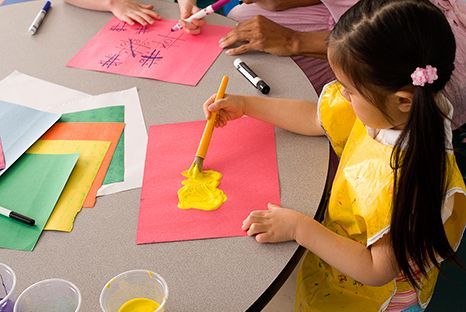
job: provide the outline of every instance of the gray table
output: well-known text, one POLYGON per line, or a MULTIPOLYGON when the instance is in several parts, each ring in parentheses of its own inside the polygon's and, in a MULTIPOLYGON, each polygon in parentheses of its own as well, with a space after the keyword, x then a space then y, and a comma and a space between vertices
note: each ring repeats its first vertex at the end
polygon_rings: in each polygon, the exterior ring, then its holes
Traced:
MULTIPOLYGON (((167 281, 170 291, 167 310, 174 311, 243 311, 248 309, 264 294, 279 276, 283 279, 290 273, 282 273, 299 248, 295 242, 263 245, 248 237, 225 238, 142 245, 135 245, 140 193, 138 189, 99 198, 96 207, 79 214, 72 233, 44 232, 33 253, 0 249, 0 261, 11 266, 17 274, 16 296, 28 286, 40 280, 55 277, 70 280, 80 288, 83 298, 82 311, 99 311, 99 294, 106 281, 117 274, 130 269, 145 268, 160 273, 167 281)), ((95 12, 81 9, 56 1, 37 34, 31 37, 26 30, 43 2, 34 1, 0 8, 0 79, 15 70, 91 94, 97 94, 137 87, 139 92, 146 125, 160 124, 204 119, 199 105, 215 91, 222 74, 231 76, 227 92, 258 95, 257 91, 232 67, 233 58, 222 53, 197 86, 192 87, 145 79, 67 68, 65 64, 111 17, 111 13, 95 12)), ((305 137, 276 129, 276 139, 282 204, 314 216, 324 185, 327 170, 328 148, 326 139, 305 137)), ((305 76, 290 58, 282 58, 264 54, 250 54, 241 57, 262 77, 271 85, 271 96, 316 99, 316 94, 305 76)), ((170 19, 178 19, 177 4, 159 1, 154 3, 159 13, 170 19)), ((234 25, 232 21, 219 15, 207 17, 207 21, 213 24, 234 25)))

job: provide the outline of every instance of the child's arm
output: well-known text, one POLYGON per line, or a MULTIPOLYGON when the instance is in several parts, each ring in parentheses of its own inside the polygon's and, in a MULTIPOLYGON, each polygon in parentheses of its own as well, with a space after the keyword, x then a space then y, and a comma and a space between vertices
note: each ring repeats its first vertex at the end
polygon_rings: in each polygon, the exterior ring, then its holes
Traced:
POLYGON ((105 11, 109 11, 113 13, 115 17, 131 25, 132 25, 136 22, 142 25, 152 24, 155 19, 159 19, 161 18, 159 14, 153 11, 153 5, 139 3, 134 0, 103 0, 99 1, 91 0, 64 0, 73 5, 92 10, 105 11))
POLYGON ((205 23, 204 19, 199 20, 195 19, 188 23, 183 20, 186 19, 201 9, 196 6, 196 0, 178 0, 178 2, 180 13, 180 22, 186 32, 195 35, 200 34, 201 28, 205 23))
POLYGON ((207 119, 211 112, 217 111, 216 126, 223 127, 228 121, 233 120, 245 115, 271 123, 286 130, 305 135, 323 135, 324 131, 321 127, 317 117, 317 108, 316 103, 295 99, 285 99, 235 95, 226 95, 224 99, 214 102, 215 94, 204 103, 204 110, 207 119))
POLYGON ((243 229, 248 231, 248 236, 256 235, 256 240, 261 243, 295 240, 301 245, 315 254, 328 264, 357 281, 372 286, 381 286, 393 280, 399 273, 391 245, 389 232, 372 245, 368 247, 350 239, 336 234, 315 220, 296 211, 269 204, 268 210, 253 211, 243 222, 243 229))

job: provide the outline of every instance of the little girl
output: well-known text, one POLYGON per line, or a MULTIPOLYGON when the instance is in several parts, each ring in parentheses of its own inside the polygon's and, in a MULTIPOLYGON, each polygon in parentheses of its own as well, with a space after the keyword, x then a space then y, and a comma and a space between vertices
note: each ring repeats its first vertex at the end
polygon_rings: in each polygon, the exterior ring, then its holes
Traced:
POLYGON ((450 119, 452 115, 452 105, 440 92, 449 80, 454 69, 455 39, 445 16, 427 0, 362 0, 342 16, 329 37, 328 48, 329 62, 338 80, 325 86, 317 104, 304 101, 230 95, 216 102, 212 96, 203 106, 207 116, 218 110, 216 126, 225 126, 228 121, 246 115, 266 121, 288 130, 305 135, 326 135, 340 159, 323 225, 294 210, 268 204, 268 210, 255 210, 243 221, 243 229, 261 243, 294 240, 308 249, 298 276, 296 311, 422 311, 427 305, 433 293, 441 261, 453 256, 461 240, 466 224, 466 188, 452 152, 450 119))

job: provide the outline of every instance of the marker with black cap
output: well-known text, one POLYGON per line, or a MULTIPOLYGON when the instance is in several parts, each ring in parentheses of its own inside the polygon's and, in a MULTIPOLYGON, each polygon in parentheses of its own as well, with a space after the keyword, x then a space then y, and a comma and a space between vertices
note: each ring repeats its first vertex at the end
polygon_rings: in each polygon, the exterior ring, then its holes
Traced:
POLYGON ((15 212, 0 206, 0 215, 5 215, 3 216, 7 217, 20 221, 24 223, 32 226, 35 224, 35 220, 32 219, 19 213, 15 212))
POLYGON ((234 65, 237 70, 256 88, 262 93, 267 95, 270 91, 270 87, 249 68, 240 58, 236 58, 234 62, 234 65))

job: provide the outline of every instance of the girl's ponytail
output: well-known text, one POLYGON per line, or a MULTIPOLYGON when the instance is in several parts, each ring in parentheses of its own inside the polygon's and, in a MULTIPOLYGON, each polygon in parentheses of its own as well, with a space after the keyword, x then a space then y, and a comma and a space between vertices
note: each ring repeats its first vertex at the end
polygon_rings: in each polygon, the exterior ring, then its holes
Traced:
POLYGON ((416 269, 425 276, 428 267, 432 265, 439 267, 439 263, 436 257, 450 258, 454 253, 447 239, 443 226, 440 207, 444 204, 447 159, 445 141, 446 136, 444 122, 445 116, 435 101, 430 85, 424 87, 415 87, 411 112, 407 125, 398 140, 392 154, 392 166, 394 170, 394 183, 393 207, 391 223, 391 239, 398 266, 414 286, 418 286, 416 269))

